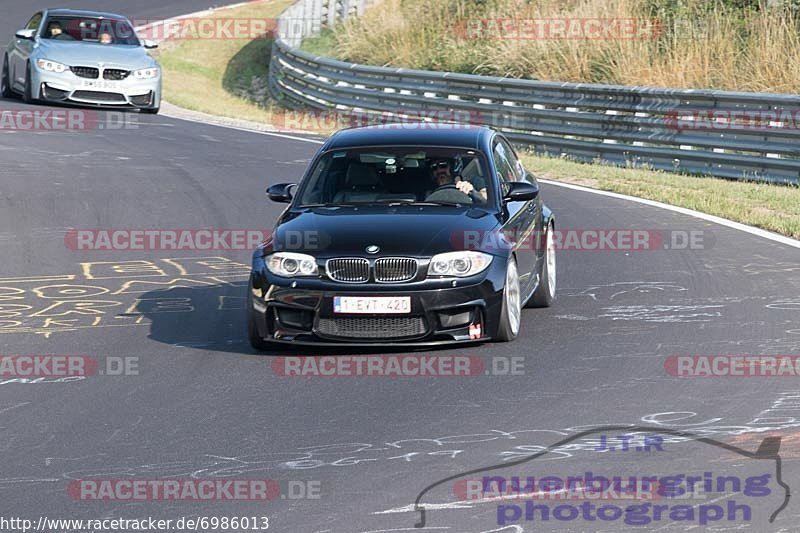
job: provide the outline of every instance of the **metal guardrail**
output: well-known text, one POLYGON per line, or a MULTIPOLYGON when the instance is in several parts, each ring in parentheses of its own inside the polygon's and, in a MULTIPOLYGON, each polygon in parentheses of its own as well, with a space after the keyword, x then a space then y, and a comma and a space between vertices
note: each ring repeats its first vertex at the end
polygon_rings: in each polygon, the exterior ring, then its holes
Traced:
POLYGON ((700 90, 684 90, 592 84, 564 83, 360 65, 311 54, 297 49, 301 41, 350 16, 359 15, 372 0, 300 0, 280 16, 278 37, 273 43, 269 81, 271 95, 289 107, 335 111, 418 117, 422 111, 457 114, 502 130, 509 139, 536 152, 591 162, 598 160, 614 164, 712 176, 800 185, 800 95, 700 90))

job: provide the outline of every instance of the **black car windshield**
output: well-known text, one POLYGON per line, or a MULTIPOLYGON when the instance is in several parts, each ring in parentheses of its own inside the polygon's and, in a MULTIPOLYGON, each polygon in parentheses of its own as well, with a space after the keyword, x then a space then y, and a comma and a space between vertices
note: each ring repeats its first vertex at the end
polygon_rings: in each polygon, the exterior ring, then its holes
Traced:
POLYGON ((50 40, 91 42, 109 45, 124 45, 139 46, 140 42, 129 22, 123 19, 115 19, 73 16, 50 16, 43 27, 41 38, 50 40))
POLYGON ((299 206, 371 204, 415 204, 422 203, 444 205, 493 205, 493 192, 485 157, 479 151, 461 148, 435 147, 404 147, 379 147, 333 150, 326 152, 316 163, 309 176, 301 186, 299 206))

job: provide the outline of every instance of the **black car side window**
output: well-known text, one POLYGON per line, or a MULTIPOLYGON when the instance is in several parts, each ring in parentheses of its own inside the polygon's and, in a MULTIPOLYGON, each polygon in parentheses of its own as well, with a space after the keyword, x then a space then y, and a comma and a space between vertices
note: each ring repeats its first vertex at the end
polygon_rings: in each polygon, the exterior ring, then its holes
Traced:
POLYGON ((501 143, 496 141, 493 150, 493 154, 492 154, 497 173, 502 195, 504 196, 508 191, 510 182, 517 181, 517 177, 514 172, 512 164, 509 161, 504 148, 501 143))
POLYGON ((515 181, 519 181, 524 179, 525 173, 524 167, 512 148, 505 139, 501 139, 499 142, 500 147, 502 147, 507 159, 511 166, 516 178, 515 181))
POLYGON ((35 14, 28 22, 25 27, 25 29, 32 30, 37 30, 41 22, 43 16, 41 12, 35 14))

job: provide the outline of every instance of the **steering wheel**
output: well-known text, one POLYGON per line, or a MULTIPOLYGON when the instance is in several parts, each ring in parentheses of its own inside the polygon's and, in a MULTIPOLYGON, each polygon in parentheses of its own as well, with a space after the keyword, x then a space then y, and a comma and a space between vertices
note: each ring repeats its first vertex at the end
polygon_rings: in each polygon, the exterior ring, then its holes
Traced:
POLYGON ((458 189, 455 184, 445 184, 434 189, 425 199, 427 201, 447 201, 457 203, 464 203, 467 198, 471 202, 475 202, 471 195, 464 193, 458 189))
POLYGON ((486 202, 486 200, 475 188, 468 193, 468 195, 471 199, 474 205, 475 204, 481 204, 486 202))

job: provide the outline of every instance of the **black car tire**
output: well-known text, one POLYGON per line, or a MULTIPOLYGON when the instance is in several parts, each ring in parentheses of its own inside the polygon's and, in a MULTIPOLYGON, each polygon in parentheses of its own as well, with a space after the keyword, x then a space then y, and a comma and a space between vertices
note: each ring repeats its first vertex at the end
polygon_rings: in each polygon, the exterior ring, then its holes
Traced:
POLYGON ((259 335, 252 313, 248 319, 248 337, 251 347, 259 351, 266 351, 271 348, 271 344, 267 342, 259 335))
POLYGON ((159 113, 160 109, 160 107, 153 107, 151 108, 141 108, 140 111, 145 114, 152 114, 154 115, 159 113))
POLYGON ((260 335, 255 321, 256 319, 252 307, 252 301, 250 296, 248 296, 247 303, 247 327, 248 339, 252 348, 253 348, 259 351, 266 351, 271 349, 275 346, 264 339, 260 335))
POLYGON ((29 104, 34 103, 35 101, 32 96, 31 77, 30 64, 28 63, 26 67, 26 72, 24 88, 23 93, 23 99, 24 103, 29 104))
POLYGON ((535 308, 550 307, 555 299, 556 279, 556 252, 553 237, 554 225, 550 224, 546 233, 545 244, 545 254, 542 261, 542 265, 539 274, 539 282, 535 290, 524 307, 528 308, 535 308))
POLYGON ((0 95, 4 98, 11 98, 15 96, 15 94, 11 88, 10 81, 8 61, 8 57, 4 56, 2 68, 2 77, 0 80, 0 95))
POLYGON ((503 342, 513 341, 518 335, 521 323, 521 314, 522 310, 519 278, 516 261, 514 257, 510 255, 508 263, 503 291, 503 298, 498 328, 496 336, 496 340, 503 342))

